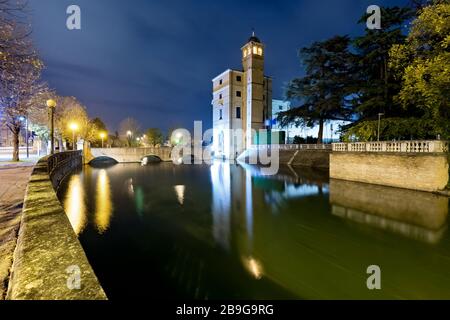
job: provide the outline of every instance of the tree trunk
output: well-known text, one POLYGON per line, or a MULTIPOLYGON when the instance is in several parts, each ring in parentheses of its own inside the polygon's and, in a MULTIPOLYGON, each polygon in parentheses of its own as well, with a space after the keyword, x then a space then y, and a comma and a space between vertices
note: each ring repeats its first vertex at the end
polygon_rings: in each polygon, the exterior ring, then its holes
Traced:
POLYGON ((12 131, 13 135, 13 157, 12 161, 17 162, 20 160, 19 157, 19 139, 20 129, 20 125, 18 126, 14 126, 12 131))
POLYGON ((321 119, 319 119, 319 126, 318 139, 317 144, 322 144, 323 142, 323 135, 324 125, 324 121, 321 117, 321 119))

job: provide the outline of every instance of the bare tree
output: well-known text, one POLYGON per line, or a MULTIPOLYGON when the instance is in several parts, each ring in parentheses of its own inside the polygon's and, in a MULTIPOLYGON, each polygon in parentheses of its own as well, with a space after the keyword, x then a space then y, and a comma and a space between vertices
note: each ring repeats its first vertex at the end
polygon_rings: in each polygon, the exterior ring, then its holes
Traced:
POLYGON ((28 26, 23 21, 23 16, 25 5, 23 1, 4 0, 0 0, 0 111, 4 117, 8 128, 13 134, 13 161, 19 161, 19 138, 21 129, 23 125, 22 120, 24 117, 28 117, 34 108, 41 108, 42 106, 36 104, 36 98, 47 90, 45 84, 41 82, 40 76, 43 65, 33 48, 29 35, 30 34, 28 26))
POLYGON ((119 128, 119 133, 120 137, 128 142, 129 147, 133 145, 134 143, 134 139, 138 137, 140 133, 140 125, 136 119, 132 118, 126 118, 120 123, 119 128))

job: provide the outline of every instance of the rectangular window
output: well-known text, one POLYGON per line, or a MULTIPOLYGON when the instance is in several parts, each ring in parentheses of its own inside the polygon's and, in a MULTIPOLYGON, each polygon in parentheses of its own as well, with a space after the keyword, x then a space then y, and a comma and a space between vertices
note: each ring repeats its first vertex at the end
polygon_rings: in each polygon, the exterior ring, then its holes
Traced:
POLYGON ((222 109, 219 109, 219 120, 222 120, 223 118, 222 109))
POLYGON ((242 79, 241 76, 237 76, 236 78, 237 82, 241 82, 242 79))
POLYGON ((222 85, 223 81, 224 80, 220 79, 219 84, 222 85))
POLYGON ((219 94, 219 99, 222 99, 222 94, 219 94))
POLYGON ((236 118, 239 119, 241 118, 241 107, 236 107, 236 118))
POLYGON ((236 91, 236 95, 237 97, 241 97, 241 91, 236 91))

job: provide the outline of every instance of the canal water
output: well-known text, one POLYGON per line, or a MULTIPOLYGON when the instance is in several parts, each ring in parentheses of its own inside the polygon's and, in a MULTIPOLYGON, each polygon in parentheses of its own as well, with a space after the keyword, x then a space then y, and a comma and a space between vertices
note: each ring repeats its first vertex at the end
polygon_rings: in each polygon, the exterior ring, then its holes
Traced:
MULTIPOLYGON (((97 276, 110 299, 155 298, 248 299, 450 299, 450 238, 448 230, 448 198, 428 193, 329 179, 326 172, 303 169, 281 168, 277 176, 262 176, 257 168, 217 162, 212 165, 174 165, 170 163, 153 164, 143 167, 138 164, 119 164, 106 168, 85 167, 67 178, 58 193, 71 223, 97 276), (369 290, 367 284, 369 265, 380 267, 380 290, 369 290)), ((368 283, 376 283, 372 277, 368 283)))

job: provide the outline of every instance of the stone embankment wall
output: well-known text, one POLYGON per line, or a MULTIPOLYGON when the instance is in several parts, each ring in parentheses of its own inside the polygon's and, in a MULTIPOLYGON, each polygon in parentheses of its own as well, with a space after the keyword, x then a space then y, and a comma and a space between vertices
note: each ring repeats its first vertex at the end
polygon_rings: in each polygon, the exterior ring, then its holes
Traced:
POLYGON ((34 169, 27 189, 17 245, 14 255, 14 261, 7 295, 7 299, 16 300, 72 300, 107 299, 106 295, 103 290, 91 267, 78 239, 55 193, 55 189, 66 175, 82 163, 81 152, 64 152, 40 159, 34 169))
MULTIPOLYGON (((281 145, 273 146, 278 149, 279 155, 279 165, 288 165, 302 167, 307 167, 323 169, 329 169, 329 158, 331 151, 331 145, 318 145, 312 144, 310 145, 281 145)), ((271 156, 270 146, 253 146, 250 150, 245 151, 243 155, 239 157, 240 161, 248 162, 250 157, 254 157, 257 152, 265 154, 266 152, 271 156)))
POLYGON ((341 143, 333 144, 330 160, 330 178, 389 186, 431 192, 440 192, 447 187, 449 180, 449 142, 439 140, 432 140, 430 141, 395 141, 373 142, 341 143))
POLYGON ((436 192, 445 189, 447 185, 449 176, 449 166, 447 154, 412 154, 368 153, 345 153, 333 152, 330 156, 330 178, 375 184, 423 191, 436 192))

